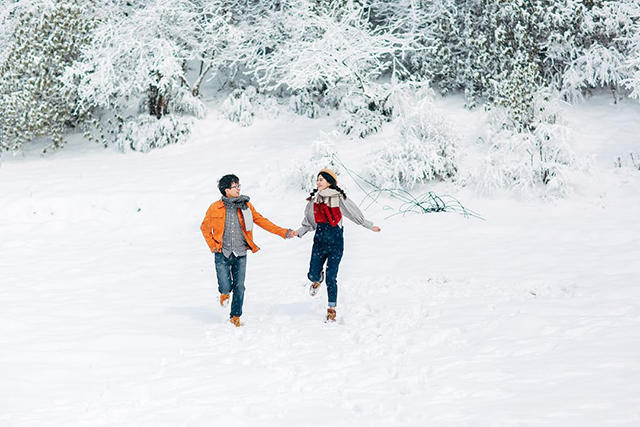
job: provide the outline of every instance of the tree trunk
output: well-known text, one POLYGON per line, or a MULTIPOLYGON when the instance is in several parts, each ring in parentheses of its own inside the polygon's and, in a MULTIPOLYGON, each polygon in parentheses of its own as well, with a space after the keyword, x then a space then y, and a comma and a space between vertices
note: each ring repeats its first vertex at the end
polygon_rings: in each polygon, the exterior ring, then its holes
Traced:
POLYGON ((161 94, 159 88, 153 85, 150 85, 149 92, 148 100, 149 106, 149 114, 154 116, 158 119, 167 114, 167 98, 161 94))

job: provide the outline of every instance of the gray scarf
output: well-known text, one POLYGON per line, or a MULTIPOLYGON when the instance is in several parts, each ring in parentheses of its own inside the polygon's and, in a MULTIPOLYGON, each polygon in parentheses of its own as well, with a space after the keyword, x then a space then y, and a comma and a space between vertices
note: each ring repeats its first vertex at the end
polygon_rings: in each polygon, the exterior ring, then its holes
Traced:
POLYGON ((229 198, 225 196, 221 198, 226 208, 233 209, 241 209, 242 214, 244 219, 246 231, 252 231, 253 225, 253 220, 252 213, 247 203, 249 202, 250 198, 249 196, 242 195, 236 198, 229 198))

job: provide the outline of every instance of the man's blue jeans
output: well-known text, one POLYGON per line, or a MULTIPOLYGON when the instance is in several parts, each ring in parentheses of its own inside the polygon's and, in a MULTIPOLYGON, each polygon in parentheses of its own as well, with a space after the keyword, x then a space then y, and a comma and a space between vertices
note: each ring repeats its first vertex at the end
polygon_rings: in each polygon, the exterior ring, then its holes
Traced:
POLYGON ((343 254, 344 247, 343 232, 343 228, 338 226, 332 226, 327 223, 318 223, 314 238, 308 275, 308 279, 313 282, 320 282, 322 271, 325 261, 327 265, 325 277, 327 287, 328 303, 328 307, 335 307, 337 303, 337 277, 339 265, 343 254))
POLYGON ((244 284, 245 278, 247 256, 236 257, 233 253, 228 259, 221 253, 215 252, 215 264, 219 293, 224 294, 233 293, 231 305, 230 317, 238 316, 242 316, 242 308, 245 288, 244 284))

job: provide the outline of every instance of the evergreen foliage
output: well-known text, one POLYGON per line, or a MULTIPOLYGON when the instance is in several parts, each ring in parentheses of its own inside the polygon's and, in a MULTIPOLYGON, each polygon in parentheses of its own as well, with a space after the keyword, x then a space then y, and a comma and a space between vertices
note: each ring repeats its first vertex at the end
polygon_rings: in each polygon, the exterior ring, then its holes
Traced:
POLYGON ((15 6, 12 10, 15 21, 12 34, 8 40, 8 47, 2 54, 3 60, 0 66, 0 151, 17 151, 24 144, 42 135, 51 139, 50 148, 60 148, 64 142, 63 135, 66 128, 79 125, 87 119, 86 111, 78 107, 76 90, 64 85, 60 77, 79 55, 81 48, 90 42, 94 24, 83 11, 88 6, 79 0, 69 0, 51 4, 35 3, 23 8, 15 6))
POLYGON ((442 91, 464 90, 470 106, 495 95, 495 83, 506 79, 514 68, 525 63, 536 65, 542 84, 561 90, 565 98, 577 98, 597 87, 609 87, 617 100, 620 95, 620 87, 629 72, 624 62, 629 53, 628 37, 634 33, 633 26, 640 18, 634 11, 638 8, 636 0, 598 0, 586 2, 575 0, 560 1, 556 0, 437 0, 428 2, 379 0, 374 8, 380 22, 413 22, 402 26, 399 30, 419 33, 420 49, 410 51, 406 57, 406 65, 414 76, 419 75, 437 84, 442 91))
POLYGON ((504 83, 506 96, 497 101, 492 110, 490 133, 488 139, 490 147, 480 182, 480 186, 486 189, 501 188, 513 188, 523 193, 530 192, 541 185, 546 187, 549 193, 561 196, 565 195, 571 190, 567 172, 575 163, 575 155, 569 145, 570 135, 559 111, 560 96, 549 89, 537 88, 531 77, 531 67, 516 69, 511 80, 504 83))
MULTIPOLYGON (((429 87, 443 92, 464 91, 468 107, 483 104, 490 112, 491 120, 481 185, 485 187, 544 188, 564 193, 569 189, 567 175, 576 164, 560 112, 561 99, 572 101, 589 94, 595 88, 608 88, 616 101, 626 95, 640 99, 640 6, 636 0, 280 0, 273 3, 255 0, 106 0, 96 7, 85 0, 0 0, 0 151, 15 151, 36 137, 50 137, 54 149, 63 145, 66 130, 80 127, 89 139, 99 139, 125 150, 145 151, 185 140, 194 118, 204 118, 206 111, 201 88, 211 79, 227 97, 220 105, 223 116, 246 127, 262 115, 272 115, 279 105, 312 119, 336 111, 337 129, 350 137, 366 138, 388 125, 398 134, 370 161, 377 173, 370 176, 373 183, 409 188, 433 180, 452 180, 459 176, 458 138, 434 108, 429 87)), ((309 174, 328 163, 334 154, 316 150, 296 174, 306 183, 309 174)))

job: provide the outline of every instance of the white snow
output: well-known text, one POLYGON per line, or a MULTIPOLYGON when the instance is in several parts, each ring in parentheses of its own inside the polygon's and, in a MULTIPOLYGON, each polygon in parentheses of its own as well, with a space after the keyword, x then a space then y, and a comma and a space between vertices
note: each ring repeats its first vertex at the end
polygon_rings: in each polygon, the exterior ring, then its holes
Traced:
MULTIPOLYGON (((393 216, 377 204, 364 213, 383 229, 378 233, 345 223, 345 254, 339 272, 338 323, 325 325, 326 291, 311 299, 306 279, 312 236, 287 241, 258 229, 253 233, 262 251, 249 255, 242 329, 229 325, 227 310, 220 308, 212 258, 198 228, 209 204, 219 198, 215 180, 226 173, 236 173, 260 213, 283 227, 298 227, 307 195, 282 181, 286 171, 335 125, 331 118, 313 120, 291 116, 257 121, 248 129, 217 119, 213 112, 198 124, 190 142, 146 153, 121 154, 79 141, 42 159, 37 147, 0 165, 0 426, 523 426, 640 426, 640 170, 613 167, 616 156, 639 150, 640 106, 630 100, 614 106, 607 97, 598 97, 567 112, 581 157, 593 156, 591 172, 580 180, 574 193, 565 200, 520 200, 511 195, 479 196, 472 191, 442 184, 423 188, 454 195, 466 206, 484 215, 486 222, 451 214, 393 216)), ((477 117, 449 98, 440 103, 469 145, 480 132, 477 117)), ((344 160, 357 166, 365 149, 376 146, 375 135, 370 141, 345 141, 335 147, 344 160)), ((358 202, 364 194, 343 174, 339 184, 358 202)))

